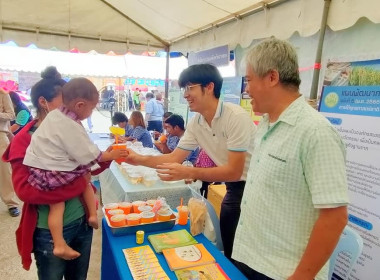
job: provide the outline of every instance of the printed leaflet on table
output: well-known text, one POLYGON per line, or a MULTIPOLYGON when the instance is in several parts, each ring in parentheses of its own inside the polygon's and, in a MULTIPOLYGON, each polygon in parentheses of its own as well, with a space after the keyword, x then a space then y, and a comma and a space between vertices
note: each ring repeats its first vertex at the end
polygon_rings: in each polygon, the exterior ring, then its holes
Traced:
POLYGON ((163 249, 166 249, 180 247, 184 246, 191 245, 198 243, 193 237, 187 230, 183 229, 184 230, 173 231, 157 234, 150 235, 149 234, 148 239, 156 252, 161 253, 163 249))
POLYGON ((198 244, 180 247, 175 248, 165 249, 162 251, 165 258, 169 266, 172 271, 185 268, 215 263, 215 259, 206 249, 203 244, 198 243, 198 244))
POLYGON ((157 258, 155 254, 148 244, 144 246, 134 247, 133 248, 123 249, 123 252, 134 280, 142 280, 155 279, 170 280, 170 279, 165 272, 159 263, 157 258))
POLYGON ((231 280, 217 263, 213 263, 215 264, 211 264, 193 267, 179 270, 176 270, 175 273, 178 279, 179 280, 200 280, 204 279, 211 280, 231 280))

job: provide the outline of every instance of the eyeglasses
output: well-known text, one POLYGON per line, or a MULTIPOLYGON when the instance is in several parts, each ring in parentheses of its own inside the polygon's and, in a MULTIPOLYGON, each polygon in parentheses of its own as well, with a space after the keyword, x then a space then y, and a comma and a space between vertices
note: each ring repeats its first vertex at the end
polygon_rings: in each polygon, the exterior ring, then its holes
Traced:
POLYGON ((189 84, 184 87, 180 89, 182 94, 184 94, 190 90, 192 90, 190 89, 197 86, 201 86, 201 84, 195 84, 189 85, 189 84))

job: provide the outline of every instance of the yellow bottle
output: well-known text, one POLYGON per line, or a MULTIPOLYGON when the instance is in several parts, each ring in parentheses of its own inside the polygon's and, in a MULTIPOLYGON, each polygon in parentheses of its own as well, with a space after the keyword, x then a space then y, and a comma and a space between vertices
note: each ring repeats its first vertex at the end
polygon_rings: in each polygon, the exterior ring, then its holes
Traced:
POLYGON ((140 230, 136 232, 136 243, 138 244, 142 244, 144 241, 144 231, 140 230))

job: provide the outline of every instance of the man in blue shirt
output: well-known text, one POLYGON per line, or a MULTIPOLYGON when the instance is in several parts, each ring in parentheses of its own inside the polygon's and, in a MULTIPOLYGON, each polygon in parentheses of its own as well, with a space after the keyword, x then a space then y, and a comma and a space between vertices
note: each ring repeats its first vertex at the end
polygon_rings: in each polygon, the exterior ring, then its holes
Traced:
POLYGON ((164 113, 164 111, 163 104, 158 102, 155 98, 153 94, 154 93, 148 92, 146 96, 147 103, 145 108, 146 112, 145 118, 148 124, 147 129, 149 131, 159 131, 161 134, 163 130, 162 124, 162 120, 164 113))

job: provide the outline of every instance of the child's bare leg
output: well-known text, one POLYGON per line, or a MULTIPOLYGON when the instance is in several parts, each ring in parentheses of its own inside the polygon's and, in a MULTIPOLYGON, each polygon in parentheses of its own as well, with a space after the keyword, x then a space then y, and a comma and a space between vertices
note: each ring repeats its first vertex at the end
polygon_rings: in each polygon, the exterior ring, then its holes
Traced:
POLYGON ((85 202, 88 209, 89 214, 88 221, 89 225, 95 229, 98 229, 98 221, 96 209, 96 204, 94 192, 92 188, 91 184, 87 184, 87 186, 83 193, 83 197, 85 202))
POLYGON ((76 251, 69 247, 63 237, 63 216, 65 208, 65 202, 60 202, 62 203, 51 204, 49 213, 48 218, 48 224, 52 237, 54 244, 53 254, 56 256, 66 260, 71 260, 79 257, 80 253, 76 251))

